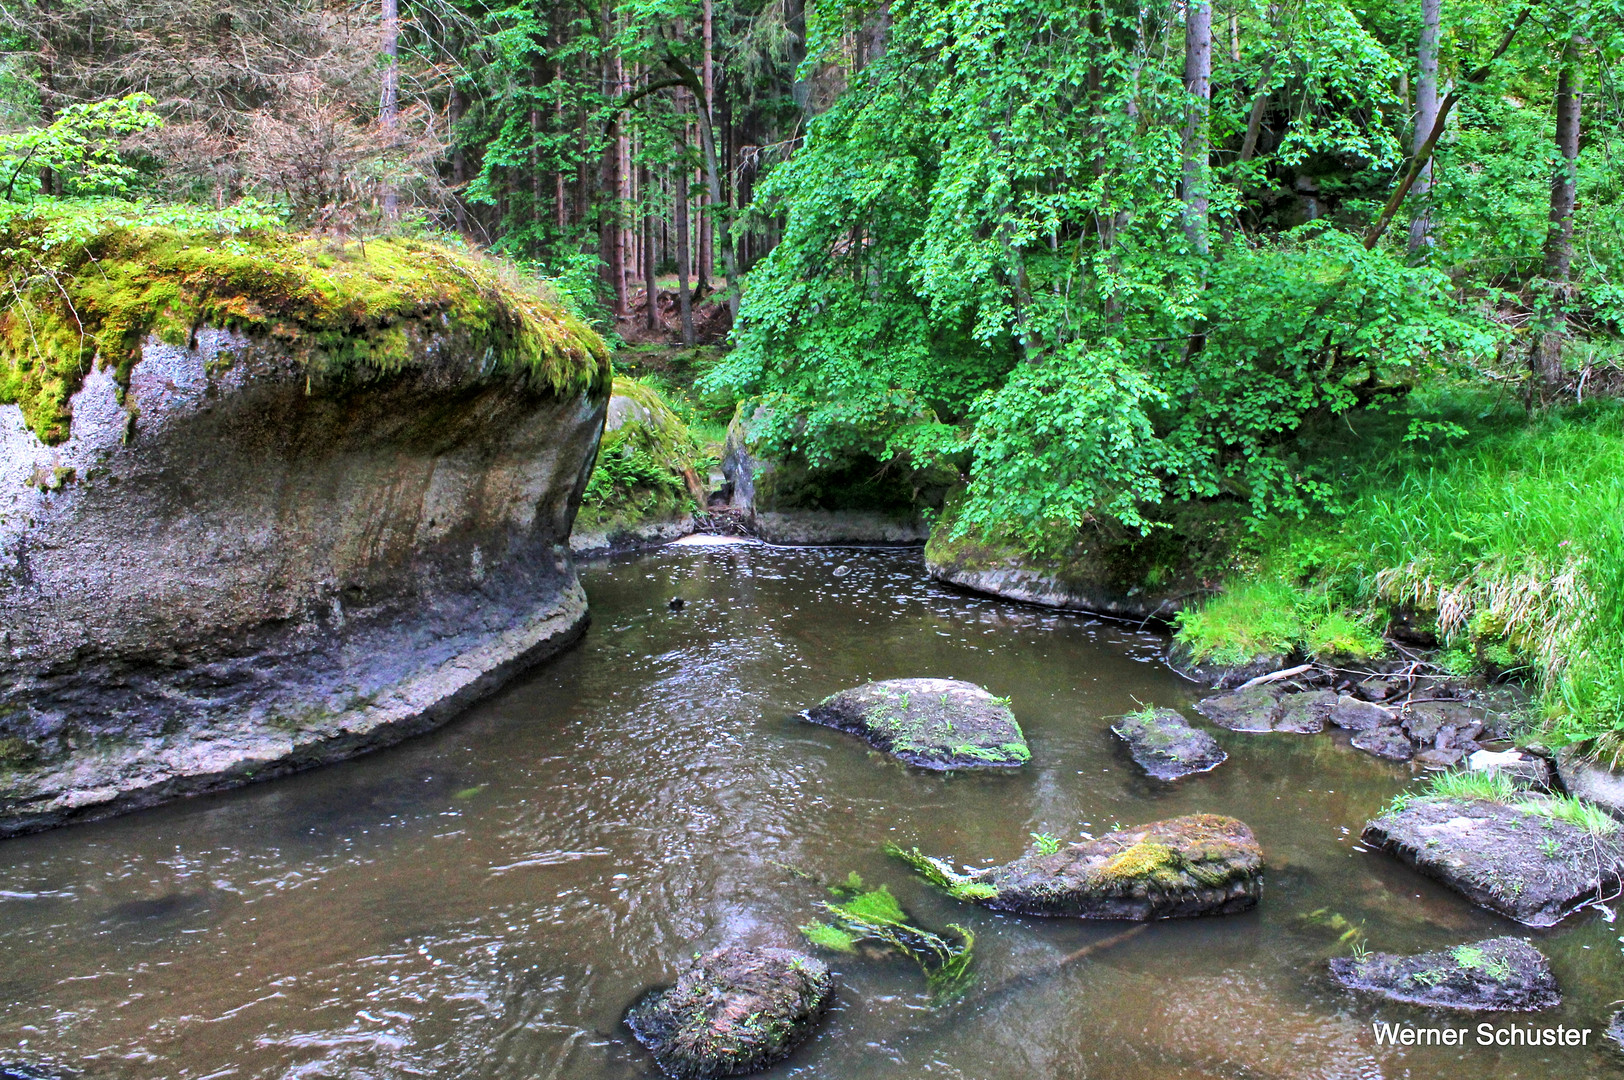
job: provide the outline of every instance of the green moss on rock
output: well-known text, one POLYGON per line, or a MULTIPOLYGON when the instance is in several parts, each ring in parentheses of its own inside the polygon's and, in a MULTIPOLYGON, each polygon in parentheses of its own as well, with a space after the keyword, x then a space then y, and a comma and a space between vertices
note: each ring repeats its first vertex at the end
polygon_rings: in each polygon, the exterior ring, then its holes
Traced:
POLYGON ((14 296, 0 316, 0 403, 18 403, 30 428, 46 443, 60 443, 70 432, 69 400, 95 363, 112 366, 124 386, 148 336, 182 346, 204 325, 269 336, 290 345, 315 379, 339 380, 363 371, 390 373, 424 361, 431 335, 448 334, 464 340, 482 373, 523 372, 558 394, 608 390, 610 357, 602 340, 544 287, 503 265, 416 239, 378 239, 364 244, 273 232, 231 235, 198 230, 135 227, 101 219, 78 218, 60 207, 0 219, 0 264, 11 280, 14 296))

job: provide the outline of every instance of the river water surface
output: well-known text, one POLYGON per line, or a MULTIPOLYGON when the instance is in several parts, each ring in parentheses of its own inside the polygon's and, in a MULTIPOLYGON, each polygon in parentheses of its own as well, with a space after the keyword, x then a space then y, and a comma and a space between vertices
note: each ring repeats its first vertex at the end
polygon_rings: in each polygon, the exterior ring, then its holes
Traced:
POLYGON ((1551 958, 1567 1000, 1535 1022, 1594 1028, 1589 1049, 1378 1048, 1371 1021, 1471 1027, 1481 1022, 1348 998, 1325 981, 1325 958, 1347 952, 1349 929, 1372 949, 1409 952, 1520 930, 1356 843, 1363 821, 1412 781, 1410 771, 1351 750, 1334 736, 1219 734, 1231 758, 1215 772, 1166 786, 1142 778, 1107 731, 1112 718, 1143 703, 1187 708, 1196 692, 1159 663, 1164 640, 1137 628, 955 593, 926 583, 918 552, 681 547, 584 569, 594 622, 582 644, 435 734, 348 764, 109 821, 0 843, 0 1060, 34 1060, 87 1078, 462 1078, 628 1080, 656 1075, 618 1018, 640 991, 667 981, 693 951, 727 941, 798 945, 796 926, 814 918, 821 885, 853 872, 891 887, 921 924, 963 923, 975 931, 977 981, 955 1007, 933 1007, 917 967, 881 957, 833 957, 844 986, 817 1037, 768 1077, 1124 1080, 1624 1077, 1623 1058, 1595 1045, 1613 1000, 1624 996, 1623 928, 1590 911, 1534 937, 1551 958), (1073 837, 1199 810, 1236 815, 1254 827, 1270 865, 1262 907, 1250 915, 1159 923, 1059 968, 1056 962, 1124 927, 995 915, 938 896, 879 851, 890 840, 977 865, 1019 856, 1035 832, 1073 837), (1011 698, 1034 758, 1019 774, 945 776, 912 771, 796 714, 828 693, 867 680, 912 675, 970 679, 1011 698))

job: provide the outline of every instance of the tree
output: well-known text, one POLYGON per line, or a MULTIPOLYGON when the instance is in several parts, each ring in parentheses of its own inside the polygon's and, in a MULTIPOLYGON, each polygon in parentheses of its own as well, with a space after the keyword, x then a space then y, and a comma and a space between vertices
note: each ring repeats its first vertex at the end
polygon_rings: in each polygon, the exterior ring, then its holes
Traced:
POLYGON ((1573 239, 1580 133, 1582 70, 1579 63, 1579 45, 1571 36, 1562 49, 1554 98, 1556 162, 1551 181, 1549 226, 1544 248, 1544 284, 1548 292, 1548 323, 1537 335, 1531 355, 1533 386, 1540 399, 1548 401, 1563 383, 1562 351, 1567 334, 1568 305, 1571 299, 1570 273, 1574 249, 1573 239))
POLYGON ((1190 99, 1187 109, 1188 117, 1183 133, 1183 162, 1181 197, 1184 203, 1184 226, 1192 248, 1202 254, 1207 254, 1209 142, 1208 126, 1210 114, 1212 39, 1210 0, 1191 0, 1186 9, 1184 87, 1190 99))
MULTIPOLYGON (((1416 87, 1416 106, 1412 153, 1418 155, 1437 122, 1439 113, 1438 76, 1441 0, 1421 0, 1422 26, 1417 52, 1418 76, 1416 87)), ((1424 163, 1415 181, 1414 191, 1419 198, 1419 205, 1411 224, 1409 236, 1409 250, 1413 255, 1430 244, 1431 209, 1425 201, 1431 187, 1432 165, 1430 161, 1424 163)))

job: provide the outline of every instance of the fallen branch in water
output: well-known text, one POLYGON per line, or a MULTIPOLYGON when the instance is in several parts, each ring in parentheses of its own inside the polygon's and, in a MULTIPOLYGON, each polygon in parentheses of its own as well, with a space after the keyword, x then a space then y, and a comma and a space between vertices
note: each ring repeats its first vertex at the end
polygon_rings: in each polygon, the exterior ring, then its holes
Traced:
POLYGON ((1306 673, 1314 669, 1315 665, 1311 663, 1307 663, 1297 666, 1261 675, 1247 681, 1236 688, 1236 693, 1256 686, 1306 673))

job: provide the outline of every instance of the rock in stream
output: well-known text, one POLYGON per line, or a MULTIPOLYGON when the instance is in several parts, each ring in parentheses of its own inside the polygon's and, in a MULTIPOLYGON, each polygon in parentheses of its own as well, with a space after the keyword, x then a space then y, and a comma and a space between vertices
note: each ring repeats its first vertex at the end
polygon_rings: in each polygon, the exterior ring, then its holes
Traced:
POLYGON ((871 683, 831 695, 805 714, 811 722, 856 734, 872 745, 911 765, 934 770, 1005 768, 1023 766, 1031 756, 1020 728, 1006 702, 971 682, 940 679, 900 679, 871 683))
POLYGON ((1161 821, 1066 846, 1049 853, 1038 850, 1012 862, 968 875, 956 875, 945 862, 914 853, 897 853, 958 898, 977 901, 992 909, 1030 915, 1100 919, 1147 920, 1237 913, 1257 906, 1262 890, 1263 853, 1247 825, 1230 817, 1198 814, 1161 821))
POLYGON ((1375 953, 1361 958, 1335 958, 1329 963, 1333 979, 1349 989, 1376 994, 1396 1002, 1466 1011, 1536 1011, 1560 1004, 1560 993, 1547 958, 1529 942, 1514 937, 1500 937, 1449 949, 1409 956, 1375 953))
POLYGON ((1171 709, 1155 708, 1127 714, 1111 730, 1129 746, 1133 759, 1153 778, 1165 781, 1212 770, 1227 760, 1227 755, 1210 734, 1191 727, 1182 715, 1171 709))
POLYGON ((1367 822, 1362 838, 1367 845, 1390 853, 1480 905, 1527 925, 1539 927, 1553 926, 1574 909, 1617 892, 1624 849, 1618 828, 1599 834, 1539 811, 1555 804, 1533 794, 1513 804, 1474 799, 1423 797, 1367 822))
POLYGON ((706 1080, 757 1073, 784 1059, 811 1033, 833 995, 836 980, 822 961, 795 951, 766 947, 722 947, 695 959, 671 987, 650 991, 627 1012, 626 1022, 640 1043, 650 1050, 662 1071, 678 1080, 706 1080))

